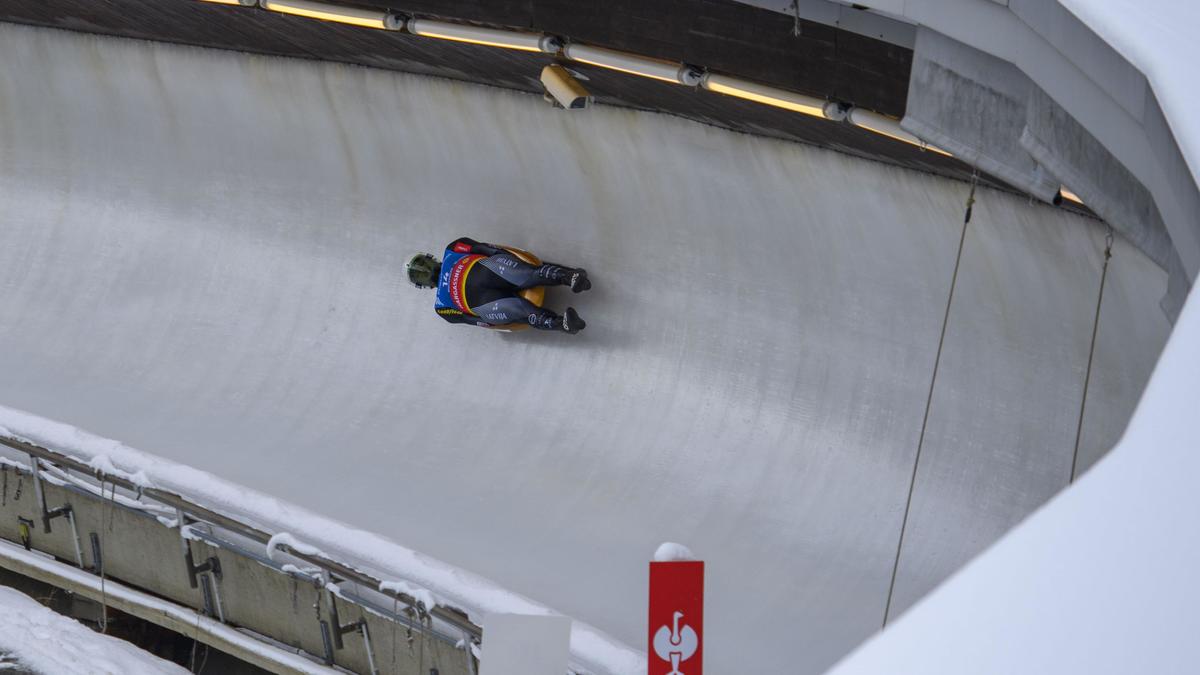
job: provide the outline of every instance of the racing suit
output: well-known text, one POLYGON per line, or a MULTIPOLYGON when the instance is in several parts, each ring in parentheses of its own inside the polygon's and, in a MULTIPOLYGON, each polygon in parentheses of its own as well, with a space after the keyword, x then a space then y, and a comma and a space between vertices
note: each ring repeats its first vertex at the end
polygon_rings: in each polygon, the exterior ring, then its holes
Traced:
POLYGON ((551 264, 531 265, 503 248, 462 237, 449 244, 445 250, 438 282, 435 310, 445 320, 452 323, 464 323, 487 327, 513 323, 526 323, 535 328, 546 330, 562 330, 562 319, 555 312, 537 306, 518 295, 518 291, 538 286, 564 284, 563 271, 570 269, 551 264))

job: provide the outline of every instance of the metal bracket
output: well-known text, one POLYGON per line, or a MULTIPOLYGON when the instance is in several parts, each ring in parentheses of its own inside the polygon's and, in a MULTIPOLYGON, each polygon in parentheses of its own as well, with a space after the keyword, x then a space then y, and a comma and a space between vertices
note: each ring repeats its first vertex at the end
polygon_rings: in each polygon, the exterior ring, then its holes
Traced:
POLYGON ((69 519, 72 514, 73 510, 70 503, 47 511, 43 502, 42 519, 45 533, 51 533, 51 521, 56 518, 61 517, 66 517, 69 519))
POLYGON ((189 543, 185 540, 183 541, 185 561, 190 587, 194 589, 199 588, 198 575, 206 573, 213 575, 216 579, 220 580, 222 576, 220 561, 216 556, 211 556, 199 565, 194 563, 194 557, 189 543))
POLYGON ((216 556, 211 556, 199 565, 196 564, 189 540, 184 535, 184 528, 189 525, 187 517, 181 509, 177 509, 177 524, 180 534, 180 538, 189 584, 192 589, 196 589, 200 587, 198 576, 206 573, 210 574, 219 581, 222 577, 220 561, 216 556))
POLYGON ((332 637, 334 648, 338 650, 344 649, 343 635, 358 631, 366 625, 362 620, 345 625, 341 624, 337 604, 336 596, 331 591, 326 591, 329 601, 329 620, 333 627, 332 633, 332 637))
POLYGON ((65 517, 71 526, 72 538, 77 564, 81 569, 85 569, 80 541, 72 506, 68 504, 52 509, 47 509, 44 492, 41 483, 39 461, 37 457, 31 454, 30 461, 34 484, 37 503, 40 510, 44 532, 48 534, 52 533, 51 521, 59 517, 65 517))
POLYGON ((69 517, 72 511, 72 507, 68 504, 52 509, 47 509, 44 494, 41 483, 39 462, 37 458, 31 455, 30 460, 31 467, 34 483, 37 502, 40 509, 44 532, 48 534, 52 533, 51 522, 52 520, 59 517, 69 517))
POLYGON ((212 574, 201 574, 199 577, 199 583, 202 594, 203 606, 203 611, 205 615, 216 618, 224 624, 223 606, 221 601, 219 589, 214 579, 212 574))
POLYGON ((341 624, 337 605, 337 595, 326 589, 329 601, 329 621, 321 621, 322 636, 326 647, 326 659, 328 664, 332 664, 333 660, 332 653, 333 649, 340 650, 345 648, 343 636, 355 632, 362 635, 368 659, 369 671, 372 675, 377 675, 379 671, 375 663, 372 643, 367 622, 363 619, 347 624, 341 624), (332 649, 330 647, 330 637, 332 642, 332 649))
POLYGON ((333 647, 331 640, 329 625, 327 621, 321 620, 319 622, 324 652, 324 664, 327 666, 332 666, 334 662, 333 647))

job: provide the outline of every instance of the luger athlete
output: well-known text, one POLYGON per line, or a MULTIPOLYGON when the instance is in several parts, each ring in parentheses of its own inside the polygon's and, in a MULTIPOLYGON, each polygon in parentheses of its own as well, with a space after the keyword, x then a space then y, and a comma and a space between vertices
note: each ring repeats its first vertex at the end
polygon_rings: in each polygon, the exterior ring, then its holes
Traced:
POLYGON ((537 306, 517 294, 521 290, 539 286, 566 285, 576 294, 592 287, 585 270, 553 264, 532 265, 522 260, 508 249, 462 237, 447 245, 442 262, 429 253, 415 254, 406 264, 408 279, 418 288, 437 288, 435 311, 444 319, 452 323, 463 323, 486 327, 515 323, 527 323, 536 329, 577 333, 587 325, 570 306, 561 316, 551 310, 537 306))

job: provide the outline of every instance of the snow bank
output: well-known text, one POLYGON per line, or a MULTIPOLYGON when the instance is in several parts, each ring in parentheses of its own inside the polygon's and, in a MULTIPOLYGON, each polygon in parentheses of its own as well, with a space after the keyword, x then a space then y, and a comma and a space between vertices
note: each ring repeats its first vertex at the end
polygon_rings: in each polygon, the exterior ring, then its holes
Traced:
MULTIPOLYGON (((199 470, 158 457, 102 437, 16 409, 0 406, 0 433, 71 455, 106 473, 124 476, 145 486, 152 486, 180 494, 194 503, 231 516, 264 531, 276 533, 267 546, 271 553, 282 543, 304 554, 324 555, 386 580, 383 584, 400 589, 421 600, 454 606, 468 613, 478 625, 488 613, 552 614, 556 612, 479 576, 413 551, 372 533, 320 516, 303 508, 235 484, 199 470)), ((590 672, 617 675, 636 675, 645 672, 645 655, 586 624, 576 621, 572 625, 571 648, 573 664, 590 672)))
POLYGON ((177 665, 154 656, 125 641, 97 633, 74 620, 56 613, 16 590, 0 586, 0 651, 10 652, 24 667, 49 675, 131 675, 157 673, 184 675, 189 671, 177 665))

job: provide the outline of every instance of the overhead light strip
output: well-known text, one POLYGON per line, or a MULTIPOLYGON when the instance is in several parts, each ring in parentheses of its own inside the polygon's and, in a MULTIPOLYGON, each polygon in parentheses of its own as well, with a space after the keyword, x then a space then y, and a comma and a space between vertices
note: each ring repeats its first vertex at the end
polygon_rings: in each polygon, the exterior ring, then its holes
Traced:
POLYGON ((827 101, 813 97, 729 76, 708 73, 699 81, 702 87, 711 91, 786 109, 817 117, 825 117, 824 108, 827 101))
POLYGON ((408 20, 407 25, 409 32, 420 36, 488 46, 534 52, 555 53, 562 47, 557 38, 540 34, 487 28, 469 25, 415 18, 408 20))
POLYGON ((694 86, 699 83, 700 75, 694 68, 680 63, 646 57, 626 52, 579 44, 569 44, 563 48, 563 53, 569 60, 663 81, 690 86, 694 86))
POLYGON ((343 23, 363 27, 387 30, 399 30, 403 24, 402 18, 388 12, 360 9, 306 0, 261 0, 259 4, 263 8, 271 11, 314 19, 343 23))
POLYGON ((885 136, 946 156, 951 157, 951 153, 929 144, 908 132, 901 127, 898 120, 874 112, 852 107, 847 114, 847 119, 854 125, 885 136))
MULTIPOLYGON (((925 142, 903 129, 897 120, 869 111, 837 104, 814 97, 731 76, 700 72, 687 64, 647 57, 627 52, 580 44, 568 44, 564 47, 558 38, 542 34, 498 29, 426 19, 405 19, 389 12, 360 9, 304 0, 201 0, 216 4, 251 6, 257 4, 267 10, 304 17, 365 27, 395 31, 405 27, 413 34, 430 38, 538 53, 556 53, 561 49, 564 56, 570 60, 634 75, 687 86, 699 86, 710 91, 813 116, 838 121, 845 119, 855 126, 947 156, 952 154, 925 142)), ((1063 197, 1079 203, 1079 198, 1064 189, 1063 197)))

